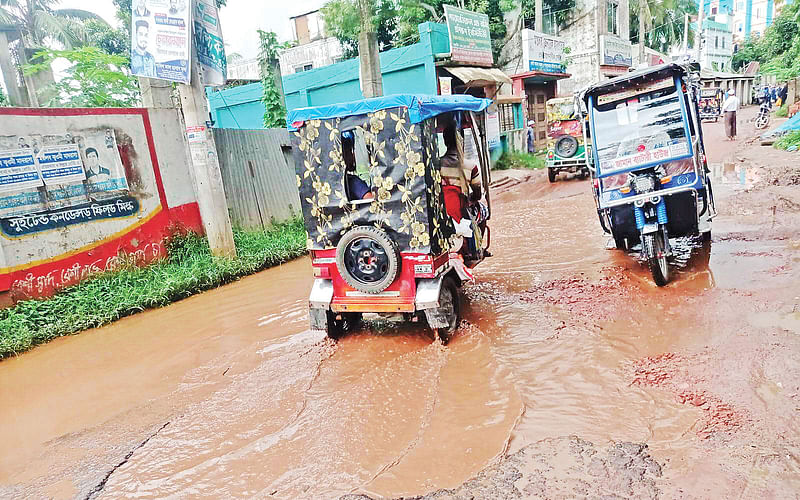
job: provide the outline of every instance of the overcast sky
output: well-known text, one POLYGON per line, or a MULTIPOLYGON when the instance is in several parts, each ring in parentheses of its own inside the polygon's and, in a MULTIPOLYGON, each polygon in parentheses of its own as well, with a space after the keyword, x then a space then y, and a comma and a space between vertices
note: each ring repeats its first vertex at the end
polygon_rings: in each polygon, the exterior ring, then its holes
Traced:
MULTIPOLYGON (((325 0, 227 0, 227 5, 221 9, 220 13, 222 29, 227 51, 231 53, 236 52, 247 58, 256 56, 258 52, 258 39, 257 30, 274 31, 278 36, 279 41, 285 41, 291 38, 290 16, 298 15, 319 8, 325 0)), ((58 8, 78 8, 95 12, 112 25, 118 25, 115 16, 116 10, 112 0, 62 0, 58 8)))

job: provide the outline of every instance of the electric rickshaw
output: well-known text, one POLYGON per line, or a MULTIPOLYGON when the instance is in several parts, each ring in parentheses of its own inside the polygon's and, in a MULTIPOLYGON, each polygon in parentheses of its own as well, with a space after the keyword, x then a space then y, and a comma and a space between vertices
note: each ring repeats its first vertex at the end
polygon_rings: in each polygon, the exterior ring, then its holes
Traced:
POLYGON ((546 158, 546 166, 548 170, 548 178, 550 182, 554 182, 561 171, 578 174, 581 179, 588 177, 589 171, 586 162, 587 149, 583 137, 581 117, 575 108, 575 100, 571 97, 565 98, 554 98, 547 101, 546 106, 546 112, 548 143, 548 150, 546 158))
POLYGON ((711 224, 715 209, 704 148, 700 118, 697 107, 698 78, 696 65, 683 65, 671 63, 636 71, 589 87, 579 94, 588 115, 588 130, 593 146, 593 161, 586 162, 592 172, 595 201, 601 225, 613 237, 616 247, 628 251, 641 244, 641 255, 647 262, 656 284, 663 287, 669 280, 670 237, 701 236, 704 244, 710 244, 711 224))
POLYGON ((699 115, 701 120, 708 120, 713 119, 716 123, 721 115, 722 104, 724 97, 722 89, 717 87, 713 87, 711 88, 701 88, 699 95, 699 115))
POLYGON ((300 199, 312 262, 314 280, 309 299, 311 329, 322 330, 334 339, 365 319, 424 321, 446 343, 458 327, 461 311, 460 286, 472 278, 471 269, 487 256, 488 234, 485 224, 491 215, 489 192, 490 173, 485 111, 492 101, 465 95, 441 96, 392 95, 332 105, 297 109, 288 112, 287 123, 291 135, 300 199), (482 201, 453 198, 443 188, 442 161, 443 127, 457 127, 459 159, 474 162, 480 173, 482 201), (478 204, 483 217, 474 215, 478 204))

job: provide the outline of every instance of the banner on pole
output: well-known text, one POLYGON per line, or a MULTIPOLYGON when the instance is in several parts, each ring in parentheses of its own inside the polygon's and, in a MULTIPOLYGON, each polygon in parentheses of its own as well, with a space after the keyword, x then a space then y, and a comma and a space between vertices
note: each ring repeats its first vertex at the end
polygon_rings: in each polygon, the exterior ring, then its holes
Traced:
POLYGON ((227 75, 227 65, 224 46, 217 8, 214 0, 195 0, 195 7, 193 20, 194 28, 194 38, 198 60, 204 75, 204 84, 208 86, 221 86, 226 83, 227 75))
POLYGON ((184 83, 190 83, 190 18, 191 10, 189 6, 192 0, 132 0, 131 57, 132 75, 184 83))

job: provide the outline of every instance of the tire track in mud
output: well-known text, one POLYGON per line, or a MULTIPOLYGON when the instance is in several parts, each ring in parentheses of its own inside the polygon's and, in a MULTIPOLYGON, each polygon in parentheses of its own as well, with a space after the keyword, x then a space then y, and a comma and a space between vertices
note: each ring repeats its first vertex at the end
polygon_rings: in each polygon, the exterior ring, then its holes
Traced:
POLYGON ((437 405, 441 383, 440 377, 442 368, 446 365, 447 359, 447 350, 437 335, 432 345, 438 354, 437 358, 436 374, 434 383, 435 389, 432 397, 426 405, 421 424, 413 440, 398 454, 396 458, 386 464, 380 469, 367 481, 360 486, 352 489, 349 493, 354 493, 357 491, 365 488, 379 477, 384 474, 397 465, 419 444, 430 424, 437 405))

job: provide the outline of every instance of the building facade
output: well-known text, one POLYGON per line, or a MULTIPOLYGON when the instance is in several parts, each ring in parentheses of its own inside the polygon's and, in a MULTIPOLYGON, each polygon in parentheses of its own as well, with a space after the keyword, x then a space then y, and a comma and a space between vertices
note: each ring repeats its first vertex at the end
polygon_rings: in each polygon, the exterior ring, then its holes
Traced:
POLYGON ((297 45, 282 51, 279 56, 280 67, 282 75, 289 75, 333 64, 342 60, 343 56, 343 49, 338 40, 334 37, 327 36, 322 16, 319 9, 290 18, 292 33, 297 45))
POLYGON ((734 52, 734 47, 733 34, 730 25, 730 16, 724 15, 719 15, 703 20, 703 43, 701 47, 701 55, 700 62, 701 68, 717 71, 730 71, 731 67, 731 62, 734 52), (724 19, 729 22, 720 22, 719 19, 724 19))
POLYGON ((558 82, 558 95, 569 95, 593 83, 618 76, 627 72, 632 64, 632 48, 629 38, 629 0, 578 0, 570 21, 567 26, 558 33, 559 37, 565 40, 568 49, 566 71, 571 77, 558 82))

